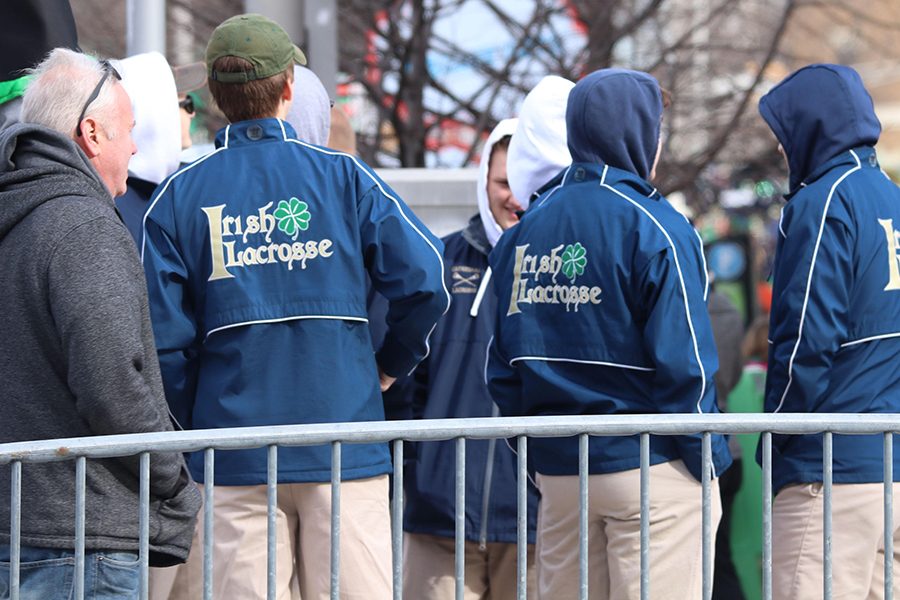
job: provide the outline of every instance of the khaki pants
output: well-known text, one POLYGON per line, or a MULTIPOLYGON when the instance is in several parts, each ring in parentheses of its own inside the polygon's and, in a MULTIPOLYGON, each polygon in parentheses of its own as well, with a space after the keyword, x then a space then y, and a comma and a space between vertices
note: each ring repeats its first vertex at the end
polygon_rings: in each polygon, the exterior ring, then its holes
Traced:
MULTIPOLYGON (((681 460, 650 466, 650 598, 694 600, 702 596, 702 486, 688 471, 681 460)), ((627 600, 640 597, 640 469, 615 473, 592 475, 588 479, 589 493, 588 522, 589 544, 589 599, 627 600)), ((538 519, 537 557, 538 599, 547 600, 577 598, 579 589, 579 481, 577 476, 546 476, 538 474, 537 484, 542 496, 538 519)), ((711 484, 713 533, 721 517, 721 506, 716 479, 711 484)))
MULTIPOLYGON (((330 561, 331 483, 278 484, 276 520, 276 586, 278 599, 324 600, 330 598, 330 561)), ((392 591, 392 559, 387 474, 374 478, 341 482, 340 598, 350 600, 390 600, 392 591)), ((214 496, 213 597, 222 600, 266 598, 267 578, 267 486, 216 486, 214 496)), ((151 575, 151 599, 156 600, 193 600, 202 597, 202 522, 200 522, 188 564, 166 569, 153 569, 151 575)))
MULTIPOLYGON (((883 485, 879 483, 865 484, 834 484, 832 490, 832 582, 834 599, 884 599, 884 558, 883 485)), ((822 482, 787 486, 778 493, 773 503, 773 598, 788 600, 819 599, 823 597, 823 517, 824 495, 822 482)), ((894 581, 894 597, 900 597, 900 572, 896 569, 900 558, 900 487, 895 482, 893 499, 894 581)))
MULTIPOLYGON (((404 598, 411 600, 453 600, 455 596, 455 541, 451 538, 421 534, 406 533, 404 540, 404 598)), ((476 542, 465 541, 465 565, 464 600, 515 600, 517 589, 517 551, 515 543, 488 543, 483 551, 476 542)), ((534 546, 529 544, 527 554, 527 596, 534 599, 535 587, 534 546)))

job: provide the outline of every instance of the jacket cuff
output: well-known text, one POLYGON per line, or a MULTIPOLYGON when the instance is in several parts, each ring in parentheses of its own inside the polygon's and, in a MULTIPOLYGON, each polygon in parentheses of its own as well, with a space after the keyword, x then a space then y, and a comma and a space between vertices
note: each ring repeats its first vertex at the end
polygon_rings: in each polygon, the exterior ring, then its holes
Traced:
POLYGON ((406 375, 413 370, 421 359, 410 351, 388 332, 381 349, 376 352, 376 362, 383 372, 392 377, 398 378, 406 375))

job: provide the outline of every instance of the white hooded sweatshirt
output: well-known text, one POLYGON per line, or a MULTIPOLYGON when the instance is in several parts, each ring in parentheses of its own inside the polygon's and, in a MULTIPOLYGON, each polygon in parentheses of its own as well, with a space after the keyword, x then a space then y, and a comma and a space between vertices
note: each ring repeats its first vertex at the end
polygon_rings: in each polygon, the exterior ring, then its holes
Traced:
MULTIPOLYGON (((482 150, 477 183, 477 198, 480 215, 486 236, 491 248, 493 248, 503 232, 490 209, 487 185, 492 151, 495 144, 504 137, 510 135, 514 137, 518 124, 518 118, 503 119, 493 130, 489 136, 482 150)), ((471 317, 476 317, 492 273, 489 266, 483 276, 470 311, 471 317)))
POLYGON ((319 78, 309 69, 302 66, 294 65, 293 101, 286 117, 287 122, 295 129, 298 139, 319 146, 327 146, 331 117, 330 101, 328 94, 319 78))
POLYGON ((575 84, 559 76, 546 76, 525 97, 520 111, 518 128, 510 143, 507 160, 508 178, 511 190, 523 208, 528 208, 534 193, 572 162, 567 143, 565 115, 569 93, 575 84))
MULTIPOLYGON (((490 162, 493 146, 501 139, 506 136, 515 134, 517 130, 518 119, 503 119, 493 130, 485 143, 481 153, 481 157, 477 182, 477 198, 479 211, 488 241, 492 248, 499 239, 502 231, 490 209, 487 188, 490 162)), ((509 169, 509 161, 507 161, 507 169, 509 169)))
POLYGON ((182 132, 181 118, 175 82, 170 66, 163 55, 157 52, 150 52, 111 62, 122 77, 121 83, 131 99, 135 120, 132 136, 138 151, 131 159, 129 165, 129 174, 139 179, 158 184, 177 169, 180 163, 182 132))

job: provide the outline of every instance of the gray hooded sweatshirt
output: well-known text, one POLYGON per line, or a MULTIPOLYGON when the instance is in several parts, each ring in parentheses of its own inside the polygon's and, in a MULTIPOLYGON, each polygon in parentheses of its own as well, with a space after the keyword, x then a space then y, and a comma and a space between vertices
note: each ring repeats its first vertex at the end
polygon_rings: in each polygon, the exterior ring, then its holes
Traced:
MULTIPOLYGON (((162 386, 149 316, 145 280, 133 240, 115 212, 113 200, 84 154, 69 138, 43 127, 19 123, 0 133, 0 442, 6 442, 170 430, 171 426, 162 386)), ((86 461, 86 549, 137 552, 139 535, 139 460, 135 457, 86 461)), ((178 453, 155 453, 150 460, 150 563, 158 567, 182 562, 188 553, 201 498, 178 453)), ((31 546, 68 549, 74 548, 75 462, 23 463, 21 544, 31 546)), ((0 466, 0 543, 9 544, 10 467, 0 466)))

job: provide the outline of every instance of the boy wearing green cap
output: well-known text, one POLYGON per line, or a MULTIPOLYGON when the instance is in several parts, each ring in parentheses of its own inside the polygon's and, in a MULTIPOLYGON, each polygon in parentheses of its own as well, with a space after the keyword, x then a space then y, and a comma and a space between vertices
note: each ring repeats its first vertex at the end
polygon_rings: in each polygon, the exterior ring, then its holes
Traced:
MULTIPOLYGON (((277 24, 259 15, 241 15, 227 20, 214 31, 206 55, 210 91, 231 123, 217 134, 215 151, 162 182, 145 216, 142 257, 147 275, 153 321, 167 397, 174 417, 187 429, 384 420, 381 392, 400 374, 407 373, 428 353, 427 337, 450 303, 443 276, 442 245, 383 181, 355 157, 302 142, 284 119, 292 102, 293 65, 306 59, 277 24), (388 333, 381 348, 373 355, 366 319, 367 276, 376 290, 389 299, 388 333)), ((267 451, 263 449, 216 452, 214 481, 205 481, 203 452, 189 456, 189 466, 198 482, 215 486, 214 596, 224 598, 265 598, 267 575, 267 451)), ((304 599, 329 597, 330 583, 331 448, 323 446, 278 448, 276 592, 280 596, 298 588, 304 599)), ((351 444, 342 449, 340 593, 347 598, 389 598, 391 594, 391 558, 387 476, 392 464, 385 444, 351 444)))

